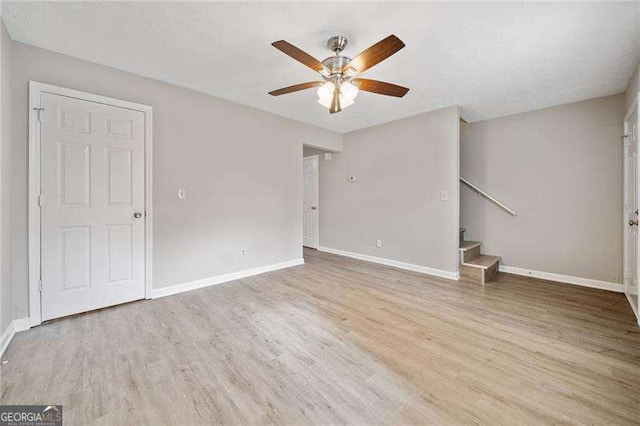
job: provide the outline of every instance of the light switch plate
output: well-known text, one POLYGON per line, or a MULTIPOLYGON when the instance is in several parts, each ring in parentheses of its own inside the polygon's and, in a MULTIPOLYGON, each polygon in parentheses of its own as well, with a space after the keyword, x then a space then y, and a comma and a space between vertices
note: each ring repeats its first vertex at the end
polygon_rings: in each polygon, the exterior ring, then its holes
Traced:
POLYGON ((332 153, 327 152, 327 153, 324 154, 324 160, 326 161, 330 161, 332 158, 332 153))
POLYGON ((186 199, 186 190, 182 188, 181 188, 177 190, 178 198, 179 199, 186 199))
POLYGON ((441 194, 441 201, 448 201, 448 191, 442 191, 441 194))

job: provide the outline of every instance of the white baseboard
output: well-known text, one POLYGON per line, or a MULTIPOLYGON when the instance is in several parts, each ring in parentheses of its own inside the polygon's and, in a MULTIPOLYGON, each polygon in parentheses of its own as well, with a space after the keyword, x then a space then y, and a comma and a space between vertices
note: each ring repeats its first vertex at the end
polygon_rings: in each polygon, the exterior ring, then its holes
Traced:
POLYGON ((30 328, 30 319, 27 317, 14 320, 10 323, 0 337, 0 357, 2 356, 9 345, 15 334, 15 333, 26 330, 30 328))
POLYGON ((17 319, 13 321, 15 332, 18 332, 26 330, 30 328, 31 328, 30 319, 29 317, 27 317, 23 318, 17 319))
POLYGON ((244 278, 260 274, 290 267, 304 264, 304 258, 299 258, 288 261, 254 268, 250 269, 203 279, 174 285, 155 289, 152 289, 152 298, 158 298, 176 294, 201 288, 244 278))
POLYGON ((9 345, 15 333, 15 330, 12 321, 7 327, 0 337, 0 355, 1 357, 4 353, 4 352, 9 345))
POLYGON ((628 301, 637 320, 639 327, 640 325, 640 316, 638 310, 634 301, 632 301, 631 297, 625 291, 625 295, 628 301))
POLYGON ((623 284, 610 282, 599 280, 578 277, 560 274, 515 267, 500 264, 499 271, 509 273, 516 275, 526 276, 536 278, 552 281, 575 285, 599 289, 622 293, 624 292, 624 288, 623 284))
POLYGON ((318 247, 318 251, 320 251, 347 257, 384 265, 435 276, 453 280, 459 280, 459 272, 454 272, 437 269, 414 264, 388 259, 346 251, 325 247, 318 247))

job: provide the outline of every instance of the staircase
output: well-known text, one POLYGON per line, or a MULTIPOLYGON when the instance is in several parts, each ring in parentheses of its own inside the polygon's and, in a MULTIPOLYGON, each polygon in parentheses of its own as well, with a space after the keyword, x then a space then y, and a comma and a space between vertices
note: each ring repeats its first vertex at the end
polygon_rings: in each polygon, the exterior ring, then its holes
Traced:
POLYGON ((482 242, 472 241, 465 241, 464 236, 465 228, 460 228, 459 239, 460 263, 460 275, 462 280, 480 284, 484 284, 492 280, 498 274, 500 257, 499 256, 487 255, 482 254, 482 242))

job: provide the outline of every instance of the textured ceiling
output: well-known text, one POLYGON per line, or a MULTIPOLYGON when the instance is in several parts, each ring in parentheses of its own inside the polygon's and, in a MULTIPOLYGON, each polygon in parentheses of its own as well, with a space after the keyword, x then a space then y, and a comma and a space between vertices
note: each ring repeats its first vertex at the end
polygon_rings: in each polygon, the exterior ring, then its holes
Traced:
POLYGON ((468 120, 474 121, 611 94, 623 91, 640 56, 640 3, 264 3, 192 3, 108 2, 94 3, 23 2, 3 4, 3 16, 11 36, 18 41, 175 84, 339 132, 346 132, 456 104, 468 120), (324 45, 329 35, 342 34, 350 39, 345 55, 352 56, 393 32, 408 46, 363 75, 409 87, 412 91, 402 100, 362 92, 355 105, 334 116, 317 104, 314 90, 272 98, 267 91, 314 79, 315 73, 270 46, 271 42, 284 38, 321 60, 332 54, 324 45))

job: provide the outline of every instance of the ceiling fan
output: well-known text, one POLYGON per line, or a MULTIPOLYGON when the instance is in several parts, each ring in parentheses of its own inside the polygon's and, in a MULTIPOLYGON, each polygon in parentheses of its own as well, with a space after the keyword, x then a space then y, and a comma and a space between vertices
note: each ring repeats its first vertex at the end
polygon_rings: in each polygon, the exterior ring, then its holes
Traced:
POLYGON ((300 49, 284 40, 277 41, 271 44, 279 50, 322 75, 323 81, 315 81, 298 84, 269 92, 273 96, 278 96, 311 88, 318 87, 318 103, 329 109, 331 114, 337 113, 354 103, 355 98, 360 90, 373 93, 397 97, 403 97, 409 90, 408 88, 380 81, 355 77, 401 50, 405 45, 396 35, 390 35, 362 52, 352 59, 339 54, 346 48, 348 40, 342 36, 333 36, 328 40, 327 45, 336 54, 321 62, 300 49))

